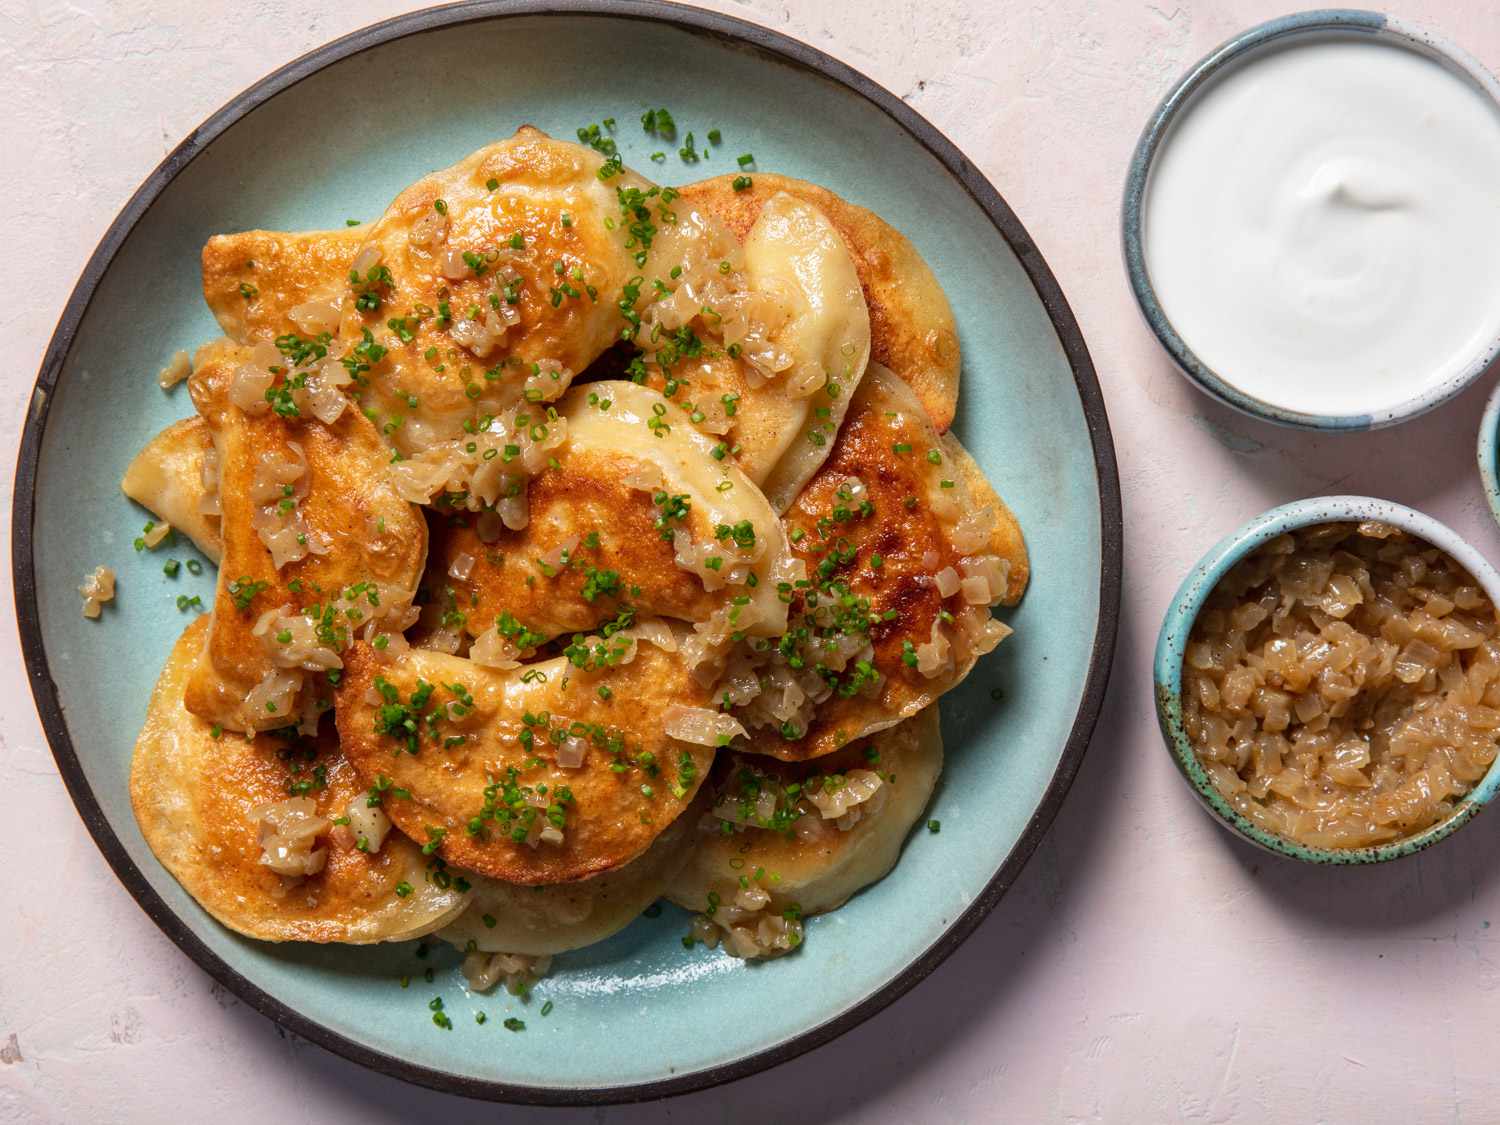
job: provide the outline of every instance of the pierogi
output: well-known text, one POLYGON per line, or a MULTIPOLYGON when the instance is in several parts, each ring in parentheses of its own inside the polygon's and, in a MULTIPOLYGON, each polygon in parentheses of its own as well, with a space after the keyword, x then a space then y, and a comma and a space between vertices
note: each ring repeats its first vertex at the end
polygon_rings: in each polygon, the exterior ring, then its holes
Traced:
POLYGON ((328 734, 306 739, 264 734, 248 737, 221 730, 185 709, 184 693, 194 667, 201 662, 208 619, 200 616, 181 635, 153 693, 131 766, 131 798, 137 821, 153 853, 193 897, 221 923, 245 936, 269 941, 365 943, 403 940, 435 931, 462 913, 469 896, 435 872, 419 846, 397 831, 375 840, 335 821, 365 820, 371 813, 366 789, 328 734))
MULTIPOLYGON (((668 188, 628 169, 608 131, 581 129, 577 145, 527 127, 411 184, 371 221, 311 232, 256 230, 214 236, 202 250, 203 295, 225 336, 200 348, 186 378, 196 415, 165 428, 130 463, 120 487, 219 566, 212 610, 185 629, 156 687, 132 765, 131 798, 147 843, 182 886, 225 926, 260 940, 369 943, 436 933, 464 950, 471 987, 529 988, 554 957, 611 937, 663 895, 698 914, 691 935, 748 959, 790 953, 805 940, 804 918, 833 909, 890 871, 933 794, 943 760, 938 704, 1010 630, 991 611, 1019 601, 1030 567, 1020 524, 951 433, 961 371, 957 328, 941 285, 914 245, 880 217, 820 185, 760 172, 668 188)), ((180 354, 159 377, 166 388, 190 369, 180 354)))

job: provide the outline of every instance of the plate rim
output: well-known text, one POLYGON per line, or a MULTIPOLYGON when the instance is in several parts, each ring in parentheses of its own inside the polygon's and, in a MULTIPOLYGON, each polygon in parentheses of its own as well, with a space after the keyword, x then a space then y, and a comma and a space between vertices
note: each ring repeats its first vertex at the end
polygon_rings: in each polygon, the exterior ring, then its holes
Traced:
POLYGON ((706 1089, 761 1072, 831 1041, 893 1003, 927 976, 967 939, 1003 896, 1042 841, 1081 765, 1103 703, 1113 658, 1120 611, 1123 523, 1116 457, 1100 384, 1077 321, 1041 252, 996 188, 944 134, 884 87, 819 49, 779 32, 741 19, 664 0, 469 0, 404 14, 364 27, 307 52, 238 93, 185 137, 142 182, 109 226, 79 275, 45 351, 24 420, 12 499, 12 561, 15 608, 26 672, 45 736, 74 806, 112 871, 152 921, 186 956, 250 1007, 284 1028, 371 1070, 442 1092, 514 1104, 593 1106, 644 1101, 706 1089), (1017 257, 1048 316, 1073 375, 1092 448, 1100 505, 1101 562, 1098 621, 1078 709, 1051 779, 1024 829, 990 880, 934 943, 887 982, 851 1008, 777 1044, 688 1074, 623 1085, 576 1087, 542 1086, 474 1078, 410 1062, 351 1039, 288 1006, 250 981, 202 942, 151 886, 112 829, 82 770, 50 671, 37 601, 33 530, 38 469, 52 394, 97 287, 130 233, 174 178, 222 133, 265 102, 332 64, 395 40, 467 23, 530 16, 591 16, 659 23, 741 47, 829 80, 871 102, 941 163, 985 214, 1017 257))

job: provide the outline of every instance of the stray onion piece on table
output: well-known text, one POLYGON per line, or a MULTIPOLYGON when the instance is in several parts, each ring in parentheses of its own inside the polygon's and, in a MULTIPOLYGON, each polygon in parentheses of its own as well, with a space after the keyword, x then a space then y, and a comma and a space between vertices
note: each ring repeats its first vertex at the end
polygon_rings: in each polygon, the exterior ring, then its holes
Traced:
POLYGON ((226 336, 163 368, 162 388, 186 378, 197 413, 157 435, 129 468, 121 487, 221 565, 212 612, 184 632, 157 688, 132 770, 132 796, 147 842, 187 890, 231 929, 270 940, 373 942, 436 931, 463 949, 472 986, 528 989, 558 954, 605 939, 664 894, 701 913, 693 933, 741 958, 781 955, 802 944, 804 916, 830 910, 889 871, 931 796, 943 760, 936 705, 1009 630, 990 613, 1021 598, 1030 568, 1017 521, 951 435, 960 361, 951 311, 933 273, 903 236, 870 212, 810 183, 761 173, 663 188, 626 169, 611 145, 562 143, 528 127, 405 189, 381 217, 340 230, 220 234, 203 249, 204 295, 226 336))

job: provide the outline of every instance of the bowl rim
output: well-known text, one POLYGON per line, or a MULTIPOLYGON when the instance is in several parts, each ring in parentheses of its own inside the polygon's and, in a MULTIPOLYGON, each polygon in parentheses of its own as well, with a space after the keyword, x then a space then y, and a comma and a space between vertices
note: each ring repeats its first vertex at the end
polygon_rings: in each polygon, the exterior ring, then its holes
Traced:
POLYGON ((1478 429, 1476 455, 1482 488, 1492 517, 1500 524, 1500 384, 1497 384, 1488 397, 1478 429))
POLYGON ((1184 728, 1181 703, 1183 661, 1189 634, 1209 595, 1230 568, 1254 550, 1285 532, 1329 522, 1377 520, 1395 525, 1451 555, 1470 572, 1496 606, 1500 606, 1500 573, 1450 527, 1425 514, 1395 502, 1366 496, 1338 495, 1307 498, 1274 507, 1249 521, 1216 543, 1187 575, 1166 609, 1154 656, 1153 676, 1158 723, 1167 749, 1184 780, 1222 826, 1270 852, 1309 863, 1328 865, 1358 865, 1383 862, 1412 855, 1449 837, 1481 811, 1500 788, 1500 755, 1477 785, 1463 796, 1447 818, 1415 834, 1382 844, 1352 849, 1321 848, 1299 843, 1259 828, 1234 809, 1217 789, 1198 760, 1184 728))
POLYGON ((115 875, 164 934, 198 965, 252 1008, 285 1028, 364 1067, 431 1089, 487 1100, 540 1105, 606 1105, 680 1095, 756 1074, 830 1041, 887 1007, 934 971, 988 916, 1040 844, 1080 767, 1103 703, 1111 668, 1120 612, 1123 530, 1117 463, 1102 391, 1078 323, 1057 281, 1028 232, 992 184, 947 136, 884 87, 822 51, 776 31, 740 19, 663 0, 471 0, 407 13, 365 27, 313 49, 243 90, 191 132, 150 174, 116 216, 84 266, 43 356, 22 432, 12 503, 12 556, 15 606, 25 666, 44 733, 75 808, 115 875), (225 131, 257 107, 332 64, 393 41, 475 22, 539 16, 592 17, 656 23, 752 50, 769 61, 821 77, 861 97, 895 122, 955 178, 1006 241, 1043 305, 1070 369, 1089 435, 1100 504, 1100 567, 1098 619, 1074 719, 1047 788, 1009 853, 969 906, 931 945, 886 983, 852 1007, 777 1044, 689 1074, 623 1085, 545 1086, 474 1078, 414 1063, 360 1043, 298 1012, 249 981, 198 939, 149 884, 116 835, 88 784, 67 726, 42 636, 33 551, 38 469, 53 393, 84 315, 112 261, 133 229, 175 177, 225 131))
POLYGON ((1467 80, 1489 98, 1500 115, 1500 81, 1462 47, 1424 26, 1376 11, 1357 9, 1317 9, 1267 20, 1231 37, 1191 66, 1171 87, 1147 120, 1129 162, 1121 208, 1122 249, 1128 281, 1143 318, 1177 368, 1201 391, 1247 414, 1287 427, 1340 432, 1371 430, 1397 424, 1428 412, 1463 390, 1500 358, 1500 334, 1495 337, 1457 373, 1401 403, 1369 413, 1340 415, 1306 412, 1273 404, 1244 391, 1210 367, 1185 342, 1168 317, 1151 282, 1144 245, 1144 212, 1151 170, 1175 120, 1203 88, 1225 72, 1271 46, 1302 35, 1366 35, 1387 39, 1436 61, 1467 80))

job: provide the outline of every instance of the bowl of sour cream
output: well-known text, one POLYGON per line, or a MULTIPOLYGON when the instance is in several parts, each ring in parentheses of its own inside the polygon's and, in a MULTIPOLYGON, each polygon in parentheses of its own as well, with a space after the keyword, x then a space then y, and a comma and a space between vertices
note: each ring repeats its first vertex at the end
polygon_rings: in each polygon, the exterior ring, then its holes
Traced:
POLYGON ((1129 280, 1147 323, 1183 372, 1209 395, 1272 422, 1325 430, 1358 430, 1394 424, 1436 406, 1483 373, 1500 353, 1500 85, 1478 62, 1430 32, 1375 12, 1340 10, 1301 13, 1266 22, 1228 41, 1190 69, 1164 98, 1145 127, 1130 164, 1123 204, 1124 253, 1129 280))

